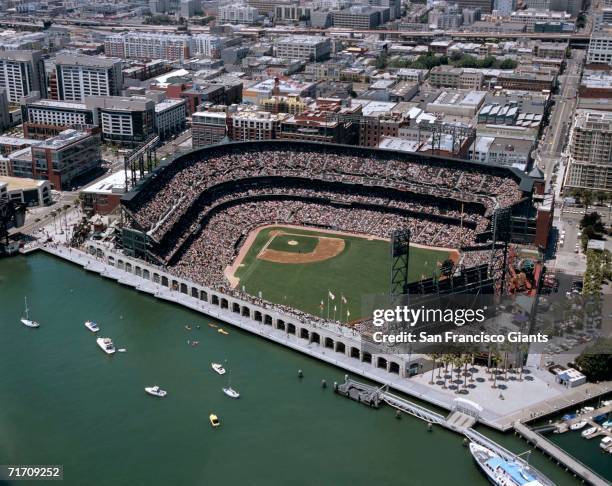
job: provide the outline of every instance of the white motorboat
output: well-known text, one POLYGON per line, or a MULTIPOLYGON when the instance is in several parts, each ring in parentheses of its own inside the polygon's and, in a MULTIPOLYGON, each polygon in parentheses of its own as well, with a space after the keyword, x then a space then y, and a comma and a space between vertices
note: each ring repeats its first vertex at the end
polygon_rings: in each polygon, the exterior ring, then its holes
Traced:
POLYGON ((161 389, 159 386, 156 385, 152 387, 146 387, 144 388, 146 393, 153 396, 159 397, 161 398, 166 397, 167 393, 167 391, 161 389))
POLYGON ((587 421, 586 420, 582 420, 580 421, 575 423, 571 425, 570 424, 570 429, 574 431, 579 430, 583 428, 587 425, 587 421))
POLYGON ((28 327, 33 328, 37 328, 41 325, 39 323, 29 318, 29 311, 27 303, 27 297, 24 297, 25 309, 25 317, 21 317, 21 323, 28 327))
POLYGON ((612 449, 612 438, 610 437, 604 437, 600 442, 599 447, 605 450, 607 450, 612 449))
MULTIPOLYGON (((228 375, 228 382, 227 386, 222 389, 225 395, 226 395, 231 398, 236 399, 240 397, 240 395, 238 391, 234 390, 231 386, 231 370, 230 368, 228 375)), ((226 360, 226 364, 227 366, 227 362, 226 360)))
POLYGON ((581 436, 583 437, 587 437, 596 432, 597 432, 598 428, 596 427, 591 427, 581 432, 581 436))
POLYGON ((240 396, 239 392, 228 386, 223 388, 223 391, 228 397, 236 399, 240 397, 240 396))
POLYGON ((114 354, 116 350, 112 341, 110 338, 98 338, 96 341, 98 345, 105 353, 110 354, 114 354))
POLYGON ((211 365, 212 369, 220 375, 222 375, 226 373, 226 371, 222 365, 218 363, 211 363, 211 365))
POLYGON ((85 327, 91 331, 92 332, 97 333, 100 329, 98 325, 93 321, 87 320, 85 323, 85 327))
POLYGON ((583 413, 587 413, 592 412, 596 409, 594 407, 590 406, 586 406, 581 409, 582 414, 583 413))

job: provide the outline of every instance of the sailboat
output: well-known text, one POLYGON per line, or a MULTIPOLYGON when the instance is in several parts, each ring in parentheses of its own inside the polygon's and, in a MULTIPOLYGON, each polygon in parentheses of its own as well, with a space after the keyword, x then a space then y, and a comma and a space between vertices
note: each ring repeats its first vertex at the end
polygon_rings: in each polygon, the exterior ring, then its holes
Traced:
POLYGON ((228 385, 222 389, 223 391, 228 397, 236 399, 240 397, 240 396, 239 392, 238 392, 231 387, 231 369, 228 375, 228 385))
POLYGON ((29 311, 27 303, 27 297, 24 297, 25 309, 25 317, 21 317, 21 322, 26 326, 32 328, 37 328, 41 325, 39 323, 29 318, 29 311))

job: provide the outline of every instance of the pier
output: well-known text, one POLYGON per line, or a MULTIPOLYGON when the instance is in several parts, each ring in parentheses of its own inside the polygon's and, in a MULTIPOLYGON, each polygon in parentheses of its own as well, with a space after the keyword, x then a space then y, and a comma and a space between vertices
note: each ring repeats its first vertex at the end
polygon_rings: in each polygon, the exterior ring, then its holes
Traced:
MULTIPOLYGON (((367 396, 369 400, 379 403, 385 403, 396 409, 432 424, 438 425, 463 435, 470 440, 493 451, 505 460, 521 463, 525 467, 535 471, 538 477, 545 478, 543 474, 531 466, 522 458, 472 428, 477 419, 465 408, 466 400, 458 399, 456 409, 446 417, 436 412, 427 409, 404 398, 390 393, 385 386, 379 388, 358 382, 346 376, 344 384, 335 384, 334 389, 337 393, 364 404, 361 396, 367 396)), ((551 481, 545 486, 555 486, 551 481)))
POLYGON ((517 421, 514 425, 515 431, 525 439, 529 443, 549 456, 559 464, 578 477, 592 485, 597 486, 606 486, 610 483, 591 470, 586 466, 572 456, 561 449, 544 437, 530 429, 528 426, 517 421))

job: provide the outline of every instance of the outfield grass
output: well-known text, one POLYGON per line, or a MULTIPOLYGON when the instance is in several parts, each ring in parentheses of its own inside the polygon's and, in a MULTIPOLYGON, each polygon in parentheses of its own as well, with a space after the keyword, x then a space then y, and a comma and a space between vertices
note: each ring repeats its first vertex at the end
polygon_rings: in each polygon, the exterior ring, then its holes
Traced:
POLYGON ((289 235, 276 235, 267 248, 272 250, 276 250, 294 253, 309 253, 315 250, 318 243, 318 238, 311 236, 300 236, 296 234, 289 235), (299 243, 296 245, 291 245, 288 243, 293 241, 299 243))
MULTIPOLYGON (((335 295, 335 300, 330 301, 329 311, 332 318, 334 305, 336 306, 336 318, 340 319, 340 296, 345 295, 348 304, 342 304, 343 321, 345 320, 347 307, 350 312, 350 320, 360 318, 364 312, 362 308, 362 299, 365 294, 388 294, 390 282, 390 245, 388 241, 371 240, 355 237, 279 227, 262 229, 236 273, 240 280, 239 287, 256 296, 261 292, 263 298, 271 302, 288 305, 315 315, 327 316, 328 289, 335 295), (325 261, 302 264, 283 264, 255 259, 257 255, 270 238, 270 230, 283 229, 292 233, 316 236, 328 236, 340 238, 345 241, 345 247, 340 255, 325 261), (323 300, 325 307, 321 311, 320 304, 323 300)), ((448 252, 411 247, 409 275, 410 281, 417 281, 423 274, 430 277, 440 262, 448 257, 448 252)), ((317 242, 315 238, 300 238, 300 240, 317 242)), ((289 248, 274 248, 291 251, 295 248, 285 245, 289 248)))

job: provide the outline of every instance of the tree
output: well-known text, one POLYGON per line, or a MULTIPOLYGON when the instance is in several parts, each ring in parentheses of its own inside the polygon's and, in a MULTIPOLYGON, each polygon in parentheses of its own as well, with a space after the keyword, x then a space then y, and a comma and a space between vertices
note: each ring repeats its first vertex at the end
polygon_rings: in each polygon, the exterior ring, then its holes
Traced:
POLYGON ((605 227, 602 221, 601 215, 596 212, 592 212, 584 215, 580 222, 580 228, 584 230, 585 229, 591 227, 596 234, 601 234, 605 231, 605 227))
POLYGON ((515 69, 517 65, 516 61, 512 59, 505 59, 499 63, 499 68, 505 70, 515 69))
POLYGON ((442 262, 441 266, 440 271, 441 276, 445 276, 447 277, 451 275, 452 275, 454 264, 453 260, 449 259, 447 259, 442 262))
POLYGON ((583 353, 575 360, 575 364, 582 373, 586 375, 587 379, 592 382, 601 381, 607 381, 612 379, 612 339, 608 338, 601 340, 583 351, 583 353))

